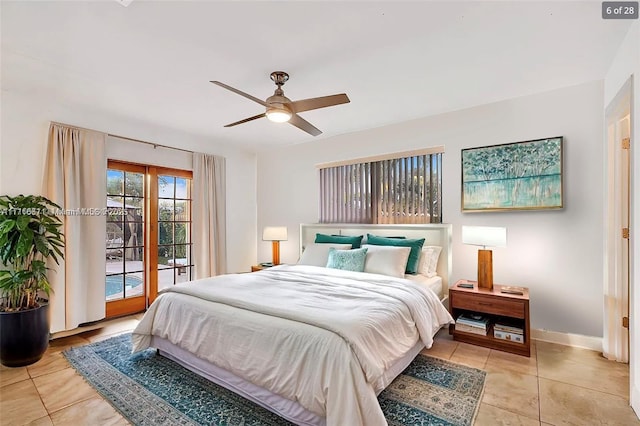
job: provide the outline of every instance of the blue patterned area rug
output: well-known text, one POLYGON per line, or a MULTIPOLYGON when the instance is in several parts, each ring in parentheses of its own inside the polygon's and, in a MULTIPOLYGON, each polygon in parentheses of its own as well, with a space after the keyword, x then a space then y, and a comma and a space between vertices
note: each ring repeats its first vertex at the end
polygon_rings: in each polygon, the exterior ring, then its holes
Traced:
MULTIPOLYGON (((72 366, 107 400, 128 420, 135 425, 241 425, 248 426, 271 425, 291 425, 286 420, 222 387, 202 378, 172 361, 159 355, 152 348, 131 356, 131 334, 126 334, 81 347, 68 349, 64 354, 72 366)), ((378 398, 389 425, 396 426, 432 425, 445 426, 462 426, 471 425, 476 414, 483 391, 486 372, 424 355, 419 355, 410 365, 378 398)))

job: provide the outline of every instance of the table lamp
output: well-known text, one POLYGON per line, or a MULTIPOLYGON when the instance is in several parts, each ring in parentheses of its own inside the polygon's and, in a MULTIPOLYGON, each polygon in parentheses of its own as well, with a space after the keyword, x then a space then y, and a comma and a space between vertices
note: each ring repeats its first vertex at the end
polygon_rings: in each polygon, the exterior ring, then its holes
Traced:
POLYGON ((274 227, 268 227, 263 228, 263 235, 262 237, 263 241, 272 241, 272 262, 274 266, 280 264, 279 247, 280 241, 287 241, 287 228, 282 226, 274 227))
POLYGON ((506 247, 506 228, 501 227, 462 226, 462 242, 465 244, 483 246, 478 251, 478 264, 477 268, 478 280, 478 287, 491 290, 493 286, 492 251, 486 249, 487 246, 492 247, 506 247))

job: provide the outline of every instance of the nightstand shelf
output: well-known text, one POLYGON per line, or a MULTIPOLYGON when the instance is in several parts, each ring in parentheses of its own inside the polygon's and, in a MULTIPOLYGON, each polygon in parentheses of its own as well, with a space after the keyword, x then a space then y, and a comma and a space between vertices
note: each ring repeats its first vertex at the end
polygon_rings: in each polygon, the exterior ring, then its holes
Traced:
POLYGON ((530 356, 530 328, 529 305, 529 290, 523 287, 523 295, 501 293, 502 285, 494 285, 492 290, 478 288, 476 282, 461 280, 449 289, 449 305, 452 316, 456 319, 462 314, 482 314, 489 317, 490 321, 486 336, 462 331, 455 329, 455 325, 450 325, 450 332, 453 336, 454 340, 459 341, 526 356, 530 356), (497 321, 517 326, 523 330, 523 343, 495 338, 493 326, 497 321), (474 288, 463 288, 456 286, 461 283, 474 283, 474 288))

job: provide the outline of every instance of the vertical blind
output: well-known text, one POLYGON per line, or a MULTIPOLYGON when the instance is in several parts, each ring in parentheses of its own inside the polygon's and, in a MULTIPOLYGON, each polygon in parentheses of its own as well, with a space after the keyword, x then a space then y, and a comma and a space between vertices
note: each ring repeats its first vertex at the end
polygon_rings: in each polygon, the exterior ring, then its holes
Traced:
POLYGON ((320 223, 372 223, 383 224, 442 223, 441 206, 441 163, 442 151, 396 158, 391 158, 342 164, 325 167, 320 166, 320 223))

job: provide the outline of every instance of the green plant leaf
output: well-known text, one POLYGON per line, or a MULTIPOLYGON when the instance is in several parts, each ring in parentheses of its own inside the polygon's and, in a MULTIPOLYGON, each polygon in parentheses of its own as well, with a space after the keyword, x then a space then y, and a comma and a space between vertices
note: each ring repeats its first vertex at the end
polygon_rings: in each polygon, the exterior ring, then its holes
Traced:
POLYGON ((48 269, 45 262, 41 260, 34 260, 31 264, 31 273, 32 271, 34 277, 38 279, 42 279, 42 277, 46 277, 46 274, 48 269))
POLYGON ((0 259, 4 265, 9 265, 14 262, 16 254, 16 247, 19 237, 19 233, 13 233, 7 235, 7 241, 4 245, 0 246, 0 259))
POLYGON ((45 239, 40 235, 38 235, 34 240, 34 241, 37 251, 41 253, 45 258, 48 257, 50 249, 49 248, 47 244, 45 239))
POLYGON ((28 226, 30 221, 31 221, 31 217, 27 215, 21 215, 17 217, 16 224, 17 228, 22 231, 23 230, 28 226))
POLYGON ((24 257, 29 254, 32 249, 33 239, 33 231, 27 228, 24 232, 20 234, 16 248, 16 257, 24 257))
POLYGON ((0 223, 0 234, 4 235, 8 233, 13 230, 16 225, 16 221, 13 219, 6 219, 1 222, 0 223))

